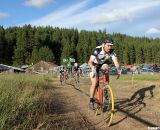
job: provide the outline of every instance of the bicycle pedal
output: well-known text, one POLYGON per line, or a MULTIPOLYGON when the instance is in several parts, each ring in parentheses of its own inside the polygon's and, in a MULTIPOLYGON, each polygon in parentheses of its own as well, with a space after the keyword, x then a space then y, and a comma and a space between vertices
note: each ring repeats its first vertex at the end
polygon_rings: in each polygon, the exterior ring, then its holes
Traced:
POLYGON ((95 114, 96 116, 101 114, 100 109, 98 108, 95 109, 95 114))

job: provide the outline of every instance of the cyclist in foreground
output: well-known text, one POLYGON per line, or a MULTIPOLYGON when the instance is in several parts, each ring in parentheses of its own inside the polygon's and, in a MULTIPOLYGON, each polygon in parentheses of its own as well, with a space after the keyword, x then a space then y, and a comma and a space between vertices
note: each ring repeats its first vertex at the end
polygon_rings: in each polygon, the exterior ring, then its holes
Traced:
MULTIPOLYGON (((101 42, 102 45, 96 47, 93 51, 88 62, 88 66, 89 65, 91 69, 90 76, 91 80, 90 95, 89 108, 93 110, 94 110, 94 103, 95 99, 94 98, 96 87, 98 80, 97 76, 99 69, 102 69, 108 72, 109 70, 108 63, 109 65, 109 59, 111 58, 113 62, 117 69, 118 74, 120 74, 121 73, 120 66, 117 59, 114 49, 112 49, 113 44, 113 40, 110 38, 104 38, 106 39, 102 39, 101 42)), ((109 80, 108 78, 107 81, 109 80)))

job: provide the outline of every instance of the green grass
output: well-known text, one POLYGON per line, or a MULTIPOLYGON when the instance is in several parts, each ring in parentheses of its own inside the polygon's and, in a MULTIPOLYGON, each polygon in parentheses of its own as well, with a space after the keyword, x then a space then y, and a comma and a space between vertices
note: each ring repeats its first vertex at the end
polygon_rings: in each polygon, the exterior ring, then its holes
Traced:
MULTIPOLYGON (((133 77, 133 80, 138 81, 155 81, 159 82, 160 80, 160 73, 154 73, 153 75, 151 74, 125 74, 121 75, 120 80, 126 80, 124 81, 132 80, 133 77)), ((112 76, 110 77, 114 77, 116 76, 112 76)))
POLYGON ((0 74, 0 129, 3 130, 12 130, 16 129, 21 130, 21 129, 25 130, 35 129, 39 122, 43 120, 45 113, 45 111, 43 99, 45 95, 46 95, 45 90, 51 87, 48 81, 52 78, 48 76, 37 75, 17 74, 0 74))

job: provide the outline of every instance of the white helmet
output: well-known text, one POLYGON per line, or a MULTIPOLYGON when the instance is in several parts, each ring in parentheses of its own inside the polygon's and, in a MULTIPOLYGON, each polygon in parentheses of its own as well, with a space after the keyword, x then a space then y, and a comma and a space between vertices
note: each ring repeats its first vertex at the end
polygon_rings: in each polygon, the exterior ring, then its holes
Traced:
POLYGON ((66 67, 63 65, 61 65, 60 68, 63 69, 66 67))
POLYGON ((78 65, 78 63, 74 63, 74 66, 77 67, 78 65))

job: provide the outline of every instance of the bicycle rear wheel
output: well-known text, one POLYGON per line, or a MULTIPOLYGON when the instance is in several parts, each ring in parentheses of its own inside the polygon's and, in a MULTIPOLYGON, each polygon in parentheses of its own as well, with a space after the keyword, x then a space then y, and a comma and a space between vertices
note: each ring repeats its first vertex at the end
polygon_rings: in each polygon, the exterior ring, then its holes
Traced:
POLYGON ((108 126, 110 126, 112 122, 114 110, 114 99, 112 90, 110 85, 106 85, 104 88, 103 93, 102 104, 102 108, 101 106, 103 118, 105 122, 107 125, 108 126))
POLYGON ((75 76, 75 87, 79 87, 79 78, 77 74, 75 76))
POLYGON ((63 84, 63 80, 64 80, 62 75, 60 75, 60 82, 62 86, 63 84))

